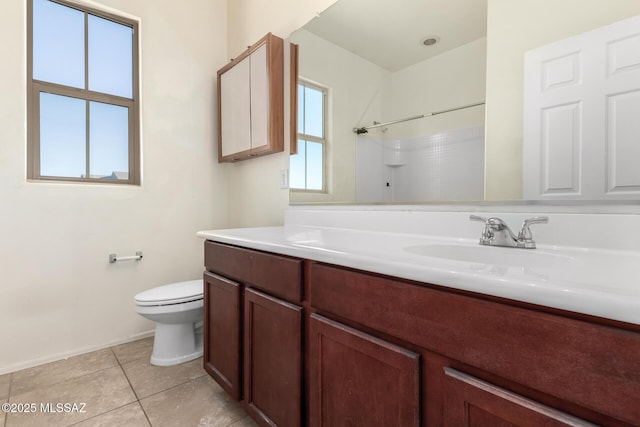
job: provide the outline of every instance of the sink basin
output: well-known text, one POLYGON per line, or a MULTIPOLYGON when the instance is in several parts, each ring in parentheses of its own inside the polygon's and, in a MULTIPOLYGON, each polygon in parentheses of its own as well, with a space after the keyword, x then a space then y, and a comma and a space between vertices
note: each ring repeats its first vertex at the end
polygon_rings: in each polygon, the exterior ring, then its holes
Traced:
POLYGON ((570 256, 537 249, 527 249, 496 247, 479 245, 449 244, 428 244, 405 247, 405 251, 424 256, 462 262, 511 267, 517 267, 537 269, 552 269, 568 267, 577 262, 576 258, 570 256))

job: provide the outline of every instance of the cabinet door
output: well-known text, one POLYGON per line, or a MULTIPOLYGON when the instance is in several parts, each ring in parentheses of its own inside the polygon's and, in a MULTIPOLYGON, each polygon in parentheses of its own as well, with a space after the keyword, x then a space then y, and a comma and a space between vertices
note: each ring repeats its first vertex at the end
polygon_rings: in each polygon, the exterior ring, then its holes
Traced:
POLYGON ((464 373, 451 368, 445 368, 445 385, 444 416, 445 426, 494 427, 508 427, 515 426, 530 427, 547 426, 551 427, 560 426, 595 426, 595 425, 511 392, 464 373))
POLYGON ((267 295, 253 289, 246 288, 244 300, 244 380, 245 400, 247 409, 260 424, 284 427, 301 426, 302 354, 302 308, 267 295))
POLYGON ((222 277, 209 273, 204 273, 204 361, 204 368, 224 390, 237 400, 241 399, 240 358, 241 353, 240 342, 241 285, 222 277))
POLYGON ((251 64, 250 57, 246 57, 220 76, 220 117, 221 153, 222 157, 232 156, 236 153, 247 152, 251 149, 251 132, 252 128, 251 105, 251 91, 250 86, 251 64))
POLYGON ((310 403, 310 426, 400 426, 407 427, 419 425, 419 355, 413 352, 320 316, 314 313, 310 319, 309 327, 310 403))
POLYGON ((250 63, 251 121, 251 149, 253 154, 267 147, 269 143, 269 101, 270 97, 269 90, 269 72, 267 64, 267 45, 263 44, 250 55, 250 63))

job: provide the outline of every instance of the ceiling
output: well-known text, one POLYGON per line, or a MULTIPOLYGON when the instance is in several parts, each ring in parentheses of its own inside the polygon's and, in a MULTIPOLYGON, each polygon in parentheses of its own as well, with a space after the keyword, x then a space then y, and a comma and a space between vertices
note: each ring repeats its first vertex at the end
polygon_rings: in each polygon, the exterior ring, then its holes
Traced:
POLYGON ((486 35, 487 19, 487 0, 340 0, 303 27, 313 33, 390 71, 397 71, 436 55, 463 45, 486 35), (423 45, 421 41, 430 36, 437 36, 440 40, 438 44, 428 47, 423 45), (395 30, 384 30, 391 27, 395 30))

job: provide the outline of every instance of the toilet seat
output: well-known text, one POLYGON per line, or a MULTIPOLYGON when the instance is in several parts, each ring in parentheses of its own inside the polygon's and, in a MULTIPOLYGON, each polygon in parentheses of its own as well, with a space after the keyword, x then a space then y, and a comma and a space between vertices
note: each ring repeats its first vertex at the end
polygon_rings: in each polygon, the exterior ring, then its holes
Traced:
POLYGON ((137 294, 134 298, 136 305, 141 306, 159 306, 181 304, 203 299, 203 283, 202 279, 180 282, 162 286, 147 290, 137 294))

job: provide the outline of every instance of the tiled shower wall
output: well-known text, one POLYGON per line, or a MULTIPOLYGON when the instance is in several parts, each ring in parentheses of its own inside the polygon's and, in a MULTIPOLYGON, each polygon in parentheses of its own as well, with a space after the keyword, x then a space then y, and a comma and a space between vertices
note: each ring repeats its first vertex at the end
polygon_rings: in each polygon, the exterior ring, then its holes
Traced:
POLYGON ((408 202, 431 201, 482 200, 484 184, 484 126, 455 129, 403 139, 392 139, 392 135, 387 135, 379 131, 370 134, 358 135, 356 145, 356 168, 357 202, 408 202))

